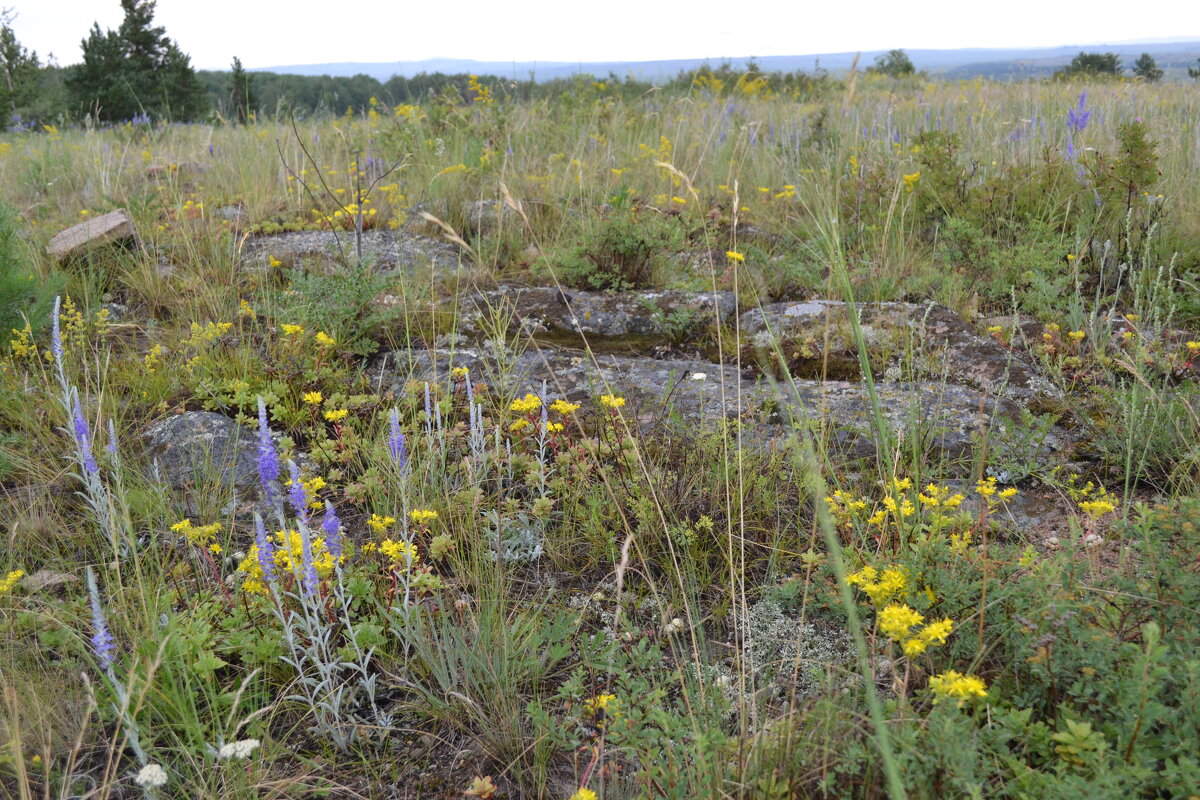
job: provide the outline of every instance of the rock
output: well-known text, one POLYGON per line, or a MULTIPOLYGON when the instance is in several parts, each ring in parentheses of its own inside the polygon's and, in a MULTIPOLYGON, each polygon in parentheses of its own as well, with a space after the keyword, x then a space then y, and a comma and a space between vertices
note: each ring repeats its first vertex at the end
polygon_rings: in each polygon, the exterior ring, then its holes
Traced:
POLYGON ((24 576, 21 582, 22 587, 28 592, 51 591, 79 581, 79 577, 73 574, 59 572, 48 569, 41 569, 32 574, 24 576))
POLYGON ((216 209, 216 217, 233 225, 241 225, 247 222, 249 215, 245 208, 240 205, 225 205, 216 209))
MULTIPOLYGON (((482 349, 397 351, 378 358, 373 369, 381 390, 420 390, 409 382, 448 381, 451 368, 467 366, 476 380, 484 380, 507 396, 541 392, 545 382, 547 402, 559 397, 591 404, 603 393, 616 393, 628 398, 627 415, 647 430, 656 429, 666 420, 676 419, 691 428, 739 418, 748 437, 760 442, 785 438, 791 430, 807 426, 827 432, 834 447, 855 458, 874 453, 873 416, 865 385, 857 382, 797 380, 788 385, 707 361, 668 361, 643 357, 597 355, 594 360, 584 352, 542 346, 514 356, 482 349)), ((1005 409, 979 391, 956 385, 878 382, 876 391, 884 421, 898 441, 918 435, 921 448, 936 450, 955 458, 972 453, 976 435, 1003 423, 1005 409)))
POLYGON ((1041 343, 1044 330, 1044 325, 1035 318, 1029 315, 1020 314, 1016 315, 1005 315, 989 317, 979 320, 979 327, 984 330, 993 327, 1000 327, 1010 341, 1014 340, 1029 345, 1041 343))
POLYGON ((146 445, 146 454, 157 466, 159 476, 172 489, 215 484, 232 488, 243 493, 253 491, 261 494, 256 465, 256 445, 255 432, 220 414, 203 411, 192 411, 163 419, 153 424, 143 435, 146 445))
POLYGON ((664 291, 612 293, 540 287, 536 288, 503 287, 498 290, 478 293, 450 303, 458 308, 458 332, 469 337, 494 336, 497 332, 490 320, 503 322, 511 317, 518 331, 545 341, 561 344, 613 345, 623 350, 637 350, 668 342, 684 341, 731 319, 736 309, 736 299, 732 292, 698 292, 664 291))
MULTIPOLYGON (((242 262, 265 269, 271 256, 290 265, 302 260, 315 262, 327 269, 335 268, 342 263, 352 263, 355 257, 355 236, 353 231, 302 231, 250 238, 246 243, 241 256, 242 262)), ((363 257, 374 263, 377 270, 415 272, 433 270, 438 273, 453 272, 461 266, 458 250, 449 243, 400 231, 369 230, 362 233, 363 257)))
MULTIPOLYGON (((1062 394, 1028 359, 992 338, 978 335, 963 319, 949 309, 934 304, 880 303, 857 305, 860 323, 875 379, 885 376, 889 367, 913 368, 917 379, 978 389, 991 397, 1023 405, 1060 407, 1062 394), (908 362, 910 349, 915 357, 908 362)), ((776 340, 792 375, 805 378, 827 375, 852 380, 860 380, 859 359, 852 335, 847 303, 831 300, 776 303, 744 313, 739 320, 741 331, 747 336, 742 355, 774 373, 777 359, 774 349, 776 340)))
POLYGON ((102 311, 108 312, 107 320, 111 323, 119 323, 125 320, 129 315, 129 307, 123 304, 112 302, 102 305, 102 311))
POLYGON ((131 217, 124 208, 113 211, 84 221, 60 232, 53 237, 47 247, 47 254, 57 259, 61 260, 100 245, 125 242, 132 242, 139 250, 143 247, 131 217))

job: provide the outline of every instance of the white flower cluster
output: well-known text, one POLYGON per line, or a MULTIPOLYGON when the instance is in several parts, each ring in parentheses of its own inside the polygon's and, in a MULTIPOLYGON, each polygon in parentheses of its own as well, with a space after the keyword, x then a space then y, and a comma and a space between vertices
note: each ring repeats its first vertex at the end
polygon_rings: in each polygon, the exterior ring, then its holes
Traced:
POLYGON ((167 773, 160 764, 151 763, 143 767, 134 778, 134 782, 138 785, 144 788, 158 788, 166 784, 168 780, 167 773))
POLYGON ((247 759, 260 745, 260 741, 256 739, 244 739, 220 746, 217 756, 221 759, 247 759))

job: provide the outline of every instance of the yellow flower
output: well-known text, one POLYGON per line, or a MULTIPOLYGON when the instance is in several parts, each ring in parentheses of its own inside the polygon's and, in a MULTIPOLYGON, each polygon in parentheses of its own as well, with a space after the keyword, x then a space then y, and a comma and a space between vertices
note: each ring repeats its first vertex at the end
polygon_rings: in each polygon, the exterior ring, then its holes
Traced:
POLYGON ((1195 353, 1200 353, 1200 341, 1188 341, 1186 345, 1190 352, 1195 353))
POLYGON ((529 426, 530 424, 529 420, 523 418, 515 421, 509 426, 509 430, 513 432, 519 431, 529 426))
POLYGON ((906 191, 911 193, 919 181, 921 176, 920 170, 914 173, 903 175, 903 181, 906 191))
POLYGON ((542 402, 538 396, 528 392, 524 397, 514 400, 510 407, 511 410, 520 413, 531 413, 540 409, 542 402))
POLYGON ((257 319, 257 314, 245 299, 239 299, 239 314, 248 317, 252 320, 257 319))
POLYGON ((911 628, 922 623, 925 619, 919 612, 904 604, 893 604, 885 607, 878 612, 877 618, 880 630, 891 640, 901 642, 907 639, 911 628))
POLYGON ((415 524, 423 525, 432 521, 438 519, 438 512, 434 510, 424 509, 415 509, 410 512, 410 517, 415 524))
POLYGON ((329 421, 334 422, 340 421, 346 418, 349 413, 347 409, 335 409, 324 412, 324 418, 329 421))
POLYGON ((396 522, 395 518, 390 516, 383 516, 373 513, 367 523, 370 527, 378 533, 381 533, 396 522))
POLYGON ((600 399, 602 404, 607 407, 613 409, 617 409, 625 406, 627 400, 623 397, 610 394, 604 394, 600 399))
POLYGON ((327 347, 331 347, 335 345, 335 339, 323 331, 319 331, 315 337, 317 342, 321 345, 327 347))
POLYGON ((554 433, 561 432, 566 428, 562 423, 552 422, 548 422, 546 425, 547 432, 554 433))
POLYGON ((978 677, 965 675, 954 670, 949 670, 939 675, 931 676, 930 681, 930 687, 935 695, 935 703, 943 699, 955 699, 960 707, 970 698, 987 698, 986 683, 978 677))
POLYGON ((419 561, 419 555, 415 546, 403 541, 396 541, 389 538, 379 544, 379 551, 391 560, 393 569, 402 566, 413 566, 419 561))
POLYGON ((567 800, 597 800, 597 796, 596 792, 586 787, 581 787, 567 800))
POLYGON ((1085 331, 1081 330, 1073 331, 1068 333, 1068 338, 1072 340, 1073 342, 1078 343, 1082 342, 1086 336, 1085 331))
POLYGON ((581 405, 570 403, 560 398, 550 405, 550 409, 562 415, 571 414, 579 409, 581 405))
POLYGON ((323 402, 324 398, 321 392, 317 391, 305 392, 302 398, 304 403, 310 405, 319 405, 323 402))
POLYGON ((465 367, 456 367, 451 370, 451 375, 456 378, 465 378, 469 372, 469 368, 465 367))
POLYGON ((733 262, 742 263, 746 260, 742 253, 736 251, 730 250, 731 251, 726 251, 726 255, 729 260, 733 262))
POLYGON ((285 335, 292 336, 301 334, 305 331, 302 326, 293 324, 281 324, 281 329, 285 335))
POLYGON ((0 595, 9 593, 24 576, 26 571, 18 569, 8 573, 4 579, 0 581, 0 595))

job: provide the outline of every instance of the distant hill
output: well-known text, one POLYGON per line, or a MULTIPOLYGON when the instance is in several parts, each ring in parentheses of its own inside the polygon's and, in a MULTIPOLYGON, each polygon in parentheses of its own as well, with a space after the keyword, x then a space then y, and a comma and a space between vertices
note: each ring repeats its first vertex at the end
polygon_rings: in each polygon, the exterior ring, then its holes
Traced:
MULTIPOLYGON (((417 61, 365 62, 289 65, 261 68, 254 71, 304 75, 350 76, 364 74, 383 81, 395 76, 411 77, 420 73, 475 74, 543 81, 570 77, 577 74, 626 77, 655 82, 670 79, 682 71, 728 62, 736 69, 745 69, 751 57, 705 58, 624 62, 599 62, 479 61, 464 59, 440 58, 417 61)), ((952 79, 982 77, 994 79, 1016 79, 1044 77, 1066 64, 1081 51, 1118 53, 1126 67, 1143 52, 1149 52, 1170 77, 1184 75, 1186 66, 1195 66, 1200 55, 1200 41, 1177 42, 1157 41, 1144 43, 1067 45, 1051 48, 906 50, 917 69, 952 79)), ((819 68, 835 72, 849 70, 857 55, 859 68, 870 66, 883 51, 866 51, 859 54, 849 52, 783 56, 767 56, 754 59, 764 71, 812 71, 819 68)))

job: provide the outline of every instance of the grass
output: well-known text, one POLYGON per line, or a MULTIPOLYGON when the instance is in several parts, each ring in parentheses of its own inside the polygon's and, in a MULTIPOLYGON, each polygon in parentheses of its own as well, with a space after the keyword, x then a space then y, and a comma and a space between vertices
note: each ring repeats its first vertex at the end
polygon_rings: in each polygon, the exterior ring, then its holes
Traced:
MULTIPOLYGON (((594 84, 562 98, 468 104, 433 99, 414 110, 231 127, 177 126, 48 131, 0 140, 0 295, 12 334, 0 365, 0 580, 0 787, 11 797, 437 797, 622 798, 657 797, 1189 797, 1200 784, 1197 535, 1200 218, 1197 151, 1176 134, 1200 114, 1196 93, 1183 84, 893 83, 868 74, 806 94, 764 91, 755 83, 625 99, 594 84), (391 380, 377 353, 418 351, 454 342, 464 295, 500 284, 732 291, 742 312, 782 300, 936 301, 1038 366, 1062 398, 978 439, 968 456, 950 458, 915 405, 897 430, 880 400, 897 373, 939 384, 914 335, 881 345, 853 314, 846 319, 859 366, 871 458, 850 458, 835 423, 781 406, 767 447, 744 388, 752 379, 711 373, 746 420, 696 419, 641 399, 646 387, 597 384, 577 408, 526 406, 507 374, 546 344, 521 335, 512 309, 498 305, 478 323, 499 364, 433 382, 391 380), (205 409, 255 429, 261 396, 279 457, 296 459, 314 507, 240 505, 218 469, 174 490, 159 481, 139 437, 160 418, 205 409), (359 229, 455 242, 460 269, 387 269, 294 256, 275 235, 335 229, 353 255, 359 229), (61 265, 42 255, 54 231, 121 206, 135 217, 147 251, 100 249, 61 265), (90 470, 62 393, 75 386, 98 468, 90 470), (96 646, 88 570, 115 647, 111 667, 96 646), (274 534, 276 580, 262 579, 254 511, 274 534), (1048 517, 1010 515, 1011 490, 1055 509, 1048 517), (1068 132, 1064 115, 1087 87, 1089 127, 1068 132), (50 358, 53 296, 61 296, 62 361, 50 358), (136 783, 152 763, 166 771, 161 788, 136 783), (305 586, 304 549, 317 556, 316 586, 305 586), (1071 444, 1048 452, 1047 430, 1071 444), (345 560, 320 559, 340 541, 345 560)), ((723 325, 681 324, 669 352, 752 368, 736 315, 723 325)), ((763 363, 807 363, 804 376, 768 370, 781 391, 830 372, 829 331, 813 333, 813 358, 785 352, 778 336, 763 363)))

